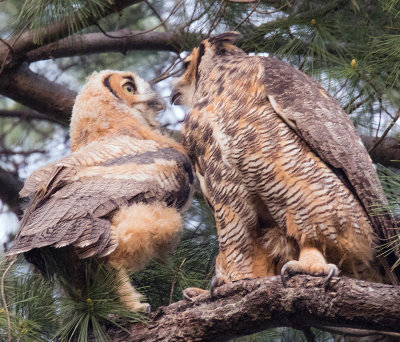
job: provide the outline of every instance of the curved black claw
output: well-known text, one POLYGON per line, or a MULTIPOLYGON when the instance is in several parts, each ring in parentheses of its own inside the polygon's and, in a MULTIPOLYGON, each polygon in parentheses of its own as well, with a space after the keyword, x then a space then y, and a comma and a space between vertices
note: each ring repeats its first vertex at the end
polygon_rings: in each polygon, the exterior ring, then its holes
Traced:
MULTIPOLYGON (((288 268, 288 266, 289 262, 288 262, 284 264, 281 270, 281 280, 284 287, 286 287, 287 281, 286 275, 286 271, 288 268)), ((288 271, 288 273, 290 277, 290 273, 288 271)))
POLYGON ((340 272, 339 268, 334 264, 329 264, 329 272, 325 279, 325 287, 327 287, 329 285, 330 281, 333 276, 338 276, 340 272))
POLYGON ((215 298, 214 293, 215 295, 215 289, 220 286, 224 284, 225 284, 225 282, 222 278, 215 276, 214 276, 211 281, 210 290, 210 297, 211 299, 215 298))
POLYGON ((145 315, 148 317, 152 316, 151 315, 151 305, 147 303, 146 304, 145 311, 145 315))

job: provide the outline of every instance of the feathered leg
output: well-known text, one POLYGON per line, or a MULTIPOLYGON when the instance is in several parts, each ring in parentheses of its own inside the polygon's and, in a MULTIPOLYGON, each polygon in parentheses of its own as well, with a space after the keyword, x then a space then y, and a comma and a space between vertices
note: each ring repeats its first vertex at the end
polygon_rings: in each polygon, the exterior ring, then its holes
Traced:
POLYGON ((117 281, 119 284, 117 291, 121 301, 126 307, 132 311, 142 311, 150 314, 151 308, 148 303, 140 303, 145 297, 138 292, 137 292, 132 285, 125 269, 123 268, 118 270, 117 277, 118 277, 117 281))
POLYGON ((110 265, 119 270, 118 276, 122 285, 118 291, 121 296, 121 300, 129 308, 134 311, 139 310, 148 311, 149 307, 148 303, 140 303, 141 296, 132 286, 127 275, 127 271, 134 272, 144 268, 151 259, 158 258, 164 258, 168 252, 172 251, 178 243, 182 229, 182 224, 181 217, 175 208, 171 208, 159 203, 151 204, 135 204, 131 206, 120 209, 113 218, 111 230, 113 235, 118 242, 118 246, 109 256, 109 261, 110 265))

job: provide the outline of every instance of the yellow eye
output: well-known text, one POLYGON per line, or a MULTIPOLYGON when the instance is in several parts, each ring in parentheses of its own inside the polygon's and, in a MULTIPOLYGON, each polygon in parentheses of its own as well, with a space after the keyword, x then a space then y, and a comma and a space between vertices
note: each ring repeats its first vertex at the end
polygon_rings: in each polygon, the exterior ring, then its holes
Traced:
POLYGON ((132 82, 128 82, 126 83, 122 86, 123 90, 129 94, 135 94, 137 91, 136 85, 132 82))

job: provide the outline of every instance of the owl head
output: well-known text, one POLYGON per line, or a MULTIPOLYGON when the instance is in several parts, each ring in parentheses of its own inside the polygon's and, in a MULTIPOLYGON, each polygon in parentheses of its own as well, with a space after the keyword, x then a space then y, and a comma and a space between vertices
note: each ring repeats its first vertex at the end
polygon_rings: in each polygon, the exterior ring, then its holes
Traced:
POLYGON ((211 71, 215 64, 215 59, 226 54, 233 53, 244 53, 242 50, 233 45, 241 36, 238 32, 226 32, 225 33, 203 40, 197 48, 194 48, 190 55, 185 58, 183 68, 184 70, 182 75, 174 81, 174 86, 171 95, 171 103, 178 105, 182 105, 191 106, 194 94, 198 80, 202 77, 206 77, 211 71))
POLYGON ((141 128, 157 129, 160 125, 155 119, 158 112, 165 109, 165 103, 160 95, 152 89, 150 85, 140 77, 129 71, 122 71, 104 70, 99 72, 95 72, 88 78, 87 82, 81 90, 76 98, 72 114, 70 130, 71 140, 71 149, 74 151, 86 145, 92 141, 101 139, 108 135, 123 134, 128 134, 137 135, 141 128))

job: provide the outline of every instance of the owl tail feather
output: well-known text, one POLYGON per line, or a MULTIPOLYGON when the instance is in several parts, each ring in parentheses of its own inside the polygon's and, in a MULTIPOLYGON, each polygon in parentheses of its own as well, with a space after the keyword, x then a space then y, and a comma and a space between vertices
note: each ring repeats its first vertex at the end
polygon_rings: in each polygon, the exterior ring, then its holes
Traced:
POLYGON ((128 207, 121 208, 113 217, 111 229, 111 235, 118 241, 118 245, 114 251, 109 255, 109 262, 115 267, 123 267, 129 271, 135 272, 143 268, 150 260, 158 258, 162 259, 175 248, 179 240, 182 230, 182 221, 181 216, 175 208, 167 207, 163 204, 159 203, 152 203, 150 204, 134 204, 128 207))

